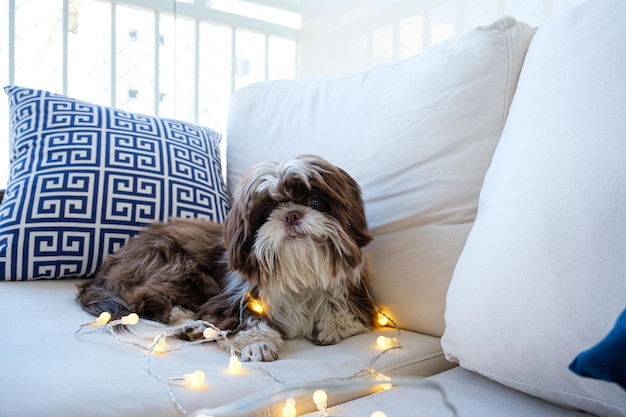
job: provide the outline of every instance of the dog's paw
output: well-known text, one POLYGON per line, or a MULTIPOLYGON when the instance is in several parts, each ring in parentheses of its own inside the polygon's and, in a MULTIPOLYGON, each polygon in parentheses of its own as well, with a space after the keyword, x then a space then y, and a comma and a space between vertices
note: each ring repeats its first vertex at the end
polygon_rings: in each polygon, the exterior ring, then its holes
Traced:
POLYGON ((233 349, 240 353, 241 359, 245 361, 261 361, 266 362, 278 359, 278 352, 284 342, 280 333, 272 328, 265 322, 256 320, 250 320, 245 324, 244 329, 238 331, 229 337, 228 341, 218 341, 218 345, 228 349, 233 349))
POLYGON ((334 313, 336 314, 320 318, 315 324, 312 340, 315 344, 322 345, 330 345, 335 344, 344 339, 357 334, 367 331, 367 327, 354 316, 347 311, 343 314, 334 313))
POLYGON ((327 325, 321 328, 316 327, 315 331, 313 335, 313 341, 315 344, 324 346, 327 345, 332 345, 337 343, 341 340, 341 336, 338 331, 336 327, 332 325, 327 325))
POLYGON ((258 361, 267 362, 276 360, 278 357, 278 347, 270 342, 257 342, 243 347, 241 351, 241 359, 245 361, 258 361))
POLYGON ((185 323, 184 323, 181 329, 181 337, 190 340, 188 341, 193 341, 200 340, 205 338, 204 332, 207 326, 197 321, 189 320, 185 323))

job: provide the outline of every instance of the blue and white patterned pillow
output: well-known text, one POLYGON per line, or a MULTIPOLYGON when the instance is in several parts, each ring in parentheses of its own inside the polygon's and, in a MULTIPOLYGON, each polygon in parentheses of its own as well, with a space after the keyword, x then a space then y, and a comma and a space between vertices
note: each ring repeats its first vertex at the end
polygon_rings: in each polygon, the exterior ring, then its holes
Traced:
POLYGON ((221 135, 213 130, 188 123, 126 112, 113 108, 91 104, 41 90, 11 86, 4 88, 9 97, 11 127, 10 172, 6 193, 0 207, 0 280, 24 280, 91 276, 106 255, 114 252, 146 225, 154 221, 165 221, 170 217, 197 217, 222 222, 227 214, 229 202, 222 174, 219 149, 221 135))

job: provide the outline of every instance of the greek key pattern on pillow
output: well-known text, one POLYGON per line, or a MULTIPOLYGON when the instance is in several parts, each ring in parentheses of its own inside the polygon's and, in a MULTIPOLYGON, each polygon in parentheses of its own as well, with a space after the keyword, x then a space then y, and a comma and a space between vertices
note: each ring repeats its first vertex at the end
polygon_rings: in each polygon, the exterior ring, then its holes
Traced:
POLYGON ((166 221, 171 217, 195 217, 222 222, 230 206, 222 175, 219 148, 220 134, 210 129, 184 122, 130 113, 109 107, 94 105, 44 91, 8 86, 11 124, 10 176, 4 200, 0 205, 0 280, 18 280, 88 276, 93 275, 105 256, 116 251, 130 238, 152 221, 166 221))

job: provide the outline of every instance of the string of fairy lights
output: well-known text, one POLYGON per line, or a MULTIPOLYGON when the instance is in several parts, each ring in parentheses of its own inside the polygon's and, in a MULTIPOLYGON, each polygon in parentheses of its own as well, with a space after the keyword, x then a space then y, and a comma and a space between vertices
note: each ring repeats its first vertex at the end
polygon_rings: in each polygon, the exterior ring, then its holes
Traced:
MULTIPOLYGON (((394 337, 378 336, 375 343, 382 350, 370 360, 369 366, 348 377, 342 378, 330 378, 319 381, 310 381, 298 383, 286 383, 267 369, 253 357, 248 357, 259 371, 265 374, 276 382, 276 386, 241 399, 232 403, 209 409, 198 410, 191 415, 195 417, 220 417, 239 416, 274 402, 282 401, 281 417, 297 417, 296 395, 307 397, 313 401, 321 417, 330 417, 327 390, 365 389, 376 390, 385 390, 395 386, 417 386, 436 390, 441 396, 443 405, 449 410, 451 416, 457 417, 456 408, 449 402, 444 390, 434 382, 416 378, 391 378, 375 370, 374 365, 383 356, 393 350, 402 348, 400 341, 400 330, 397 324, 377 306, 378 323, 382 326, 393 326, 396 331, 394 337)), ((198 370, 175 377, 165 378, 155 372, 152 366, 151 358, 156 355, 164 355, 188 346, 222 340, 230 350, 228 372, 234 375, 241 375, 243 366, 239 358, 240 354, 230 342, 228 336, 230 332, 221 330, 210 322, 199 320, 194 323, 199 326, 204 326, 203 339, 179 343, 172 347, 168 345, 167 338, 181 333, 189 324, 169 327, 155 336, 152 343, 148 346, 123 338, 116 329, 120 326, 132 326, 138 323, 140 319, 138 315, 133 313, 112 321, 109 312, 104 312, 93 321, 81 325, 74 334, 81 335, 100 333, 108 333, 121 343, 134 346, 147 352, 146 365, 146 372, 152 377, 163 384, 172 404, 180 415, 186 417, 191 416, 176 397, 172 387, 181 386, 191 389, 202 389, 207 386, 206 375, 203 371, 198 370)), ((260 316, 264 312, 262 303, 248 294, 240 300, 242 308, 247 302, 247 307, 260 316)), ((383 410, 374 410, 369 417, 388 417, 383 410)))

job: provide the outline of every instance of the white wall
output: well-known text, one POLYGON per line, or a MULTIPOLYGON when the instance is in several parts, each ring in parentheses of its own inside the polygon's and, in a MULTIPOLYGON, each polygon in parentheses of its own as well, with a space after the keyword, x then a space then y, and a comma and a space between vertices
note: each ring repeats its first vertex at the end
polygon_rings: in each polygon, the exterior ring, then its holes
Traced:
POLYGON ((488 23, 500 15, 509 14, 520 20, 535 26, 560 9, 582 0, 302 0, 301 65, 301 76, 322 76, 346 73, 377 64, 402 59, 419 52, 455 34, 469 30, 477 26, 488 23))

